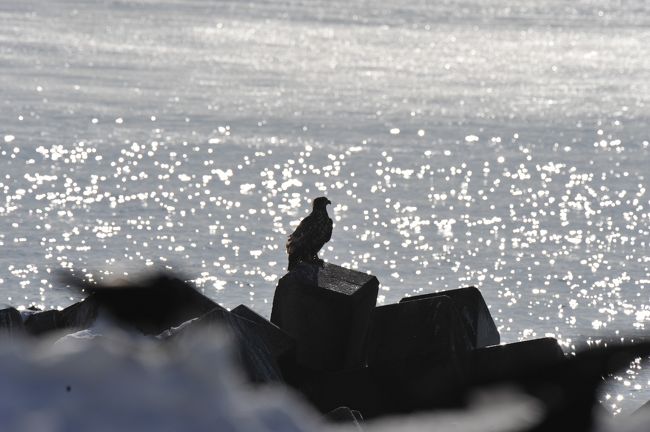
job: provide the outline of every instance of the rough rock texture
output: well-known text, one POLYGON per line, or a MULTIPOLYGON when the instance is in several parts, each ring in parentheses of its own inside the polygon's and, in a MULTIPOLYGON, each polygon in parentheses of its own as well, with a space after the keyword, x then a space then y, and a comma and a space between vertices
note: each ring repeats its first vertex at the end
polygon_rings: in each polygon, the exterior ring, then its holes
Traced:
POLYGON ((445 291, 437 293, 430 293, 401 299, 400 303, 436 297, 443 295, 449 297, 455 302, 474 347, 478 348, 492 345, 496 345, 500 343, 500 336, 493 319, 483 297, 478 289, 474 287, 469 287, 458 289, 445 291))
POLYGON ((172 337, 184 337, 198 330, 204 329, 215 325, 224 330, 232 337, 238 348, 238 360, 250 380, 257 383, 269 382, 282 380, 282 376, 271 350, 265 341, 265 331, 259 324, 230 312, 218 304, 213 310, 183 326, 176 332, 171 332, 172 337))
POLYGON ((286 370, 293 367, 295 360, 295 354, 296 342, 287 333, 249 308, 243 305, 240 305, 231 311, 232 314, 239 316, 256 324, 256 332, 268 348, 281 369, 286 370))
POLYGON ((27 317, 24 323, 25 328, 28 333, 35 336, 41 335, 50 332, 60 330, 65 328, 65 323, 61 311, 57 310, 48 310, 46 311, 33 313, 27 317))
POLYGON ((275 292, 271 317, 271 321, 296 340, 296 359, 299 366, 318 371, 333 371, 364 366, 366 354, 366 339, 376 301, 379 283, 376 277, 330 264, 321 265, 308 263, 302 263, 280 280, 275 292))
POLYGON ((24 334, 24 325, 22 317, 19 311, 12 307, 0 310, 0 336, 11 337, 24 334))
POLYGON ((64 323, 67 328, 76 329, 80 330, 89 328, 93 325, 98 315, 99 309, 99 305, 95 298, 91 295, 83 301, 75 303, 69 306, 61 311, 63 316, 64 323))

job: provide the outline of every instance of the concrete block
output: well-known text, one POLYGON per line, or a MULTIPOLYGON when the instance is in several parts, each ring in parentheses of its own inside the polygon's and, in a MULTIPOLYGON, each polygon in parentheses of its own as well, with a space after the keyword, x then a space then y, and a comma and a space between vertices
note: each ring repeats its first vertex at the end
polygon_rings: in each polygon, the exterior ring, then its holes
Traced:
POLYGON ((279 368, 271 351, 264 340, 264 331, 261 325, 228 311, 224 308, 218 305, 213 310, 184 326, 171 336, 175 338, 186 337, 198 330, 217 325, 231 335, 238 349, 237 353, 239 362, 251 382, 260 383, 279 381, 283 379, 279 368))
POLYGON ((392 413, 404 412, 450 406, 457 406, 463 394, 467 380, 467 370, 469 354, 473 347, 471 342, 467 336, 463 322, 459 315, 454 301, 445 295, 419 300, 377 307, 374 314, 368 352, 368 366, 381 381, 382 392, 385 396, 385 410, 392 413))
POLYGON ((443 295, 449 297, 455 302, 474 347, 478 348, 492 345, 496 345, 500 343, 500 336, 493 319, 483 297, 478 289, 474 287, 468 287, 459 289, 445 291, 403 298, 400 303, 425 299, 432 298, 443 295))
POLYGON ((275 292, 271 317, 271 321, 291 336, 296 342, 296 360, 301 366, 317 371, 331 371, 360 368, 365 365, 367 336, 373 311, 375 306, 379 283, 376 277, 330 264, 319 265, 308 263, 302 263, 280 280, 275 292))
POLYGON ((261 338, 263 339, 273 355, 277 360, 287 356, 293 356, 295 352, 296 341, 284 331, 251 309, 243 305, 239 305, 230 312, 255 323, 259 332, 261 338))

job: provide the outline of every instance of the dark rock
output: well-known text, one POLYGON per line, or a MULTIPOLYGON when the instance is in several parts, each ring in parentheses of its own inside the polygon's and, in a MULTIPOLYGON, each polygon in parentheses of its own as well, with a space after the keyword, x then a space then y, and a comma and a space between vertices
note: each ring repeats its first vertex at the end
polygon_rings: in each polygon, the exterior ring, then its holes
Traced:
POLYGON ((311 372, 304 375, 297 388, 314 407, 322 413, 328 413, 342 406, 351 407, 353 411, 361 412, 369 418, 380 416, 385 412, 384 396, 381 387, 381 377, 377 376, 368 368, 331 372, 311 372))
POLYGON ((592 431, 595 407, 599 406, 597 400, 597 391, 605 376, 627 368, 634 359, 650 355, 650 342, 637 342, 635 343, 623 343, 597 347, 568 356, 545 367, 530 367, 514 376, 502 377, 501 382, 516 385, 535 398, 542 404, 544 416, 540 424, 529 430, 529 432, 548 432, 560 430, 581 431, 592 431))
POLYGON ((0 335, 4 336, 8 336, 12 337, 16 335, 20 335, 24 334, 24 325, 22 317, 19 311, 12 307, 0 310, 0 335))
POLYGON ((386 412, 407 412, 438 407, 457 406, 464 393, 469 355, 472 345, 468 338, 454 301, 445 295, 419 300, 377 307, 374 314, 368 353, 368 366, 381 381, 382 392, 385 396, 386 412))
POLYGON ((97 317, 99 310, 99 305, 95 298, 91 295, 84 300, 76 303, 62 310, 62 313, 65 326, 68 328, 80 330, 89 328, 93 325, 97 317))
POLYGON ((321 265, 302 262, 280 280, 275 292, 271 317, 271 321, 296 340, 296 362, 303 367, 318 371, 333 371, 363 367, 365 363, 367 334, 376 300, 379 284, 376 277, 330 264, 321 265))
POLYGON ((482 295, 478 289, 474 287, 468 287, 459 289, 402 298, 399 303, 419 300, 428 298, 432 298, 443 295, 449 297, 455 302, 471 340, 475 348, 485 347, 491 345, 496 345, 500 343, 500 336, 496 326, 482 295))
POLYGON ((517 377, 530 371, 534 371, 554 365, 564 359, 564 355, 555 338, 542 338, 527 341, 481 348, 471 352, 470 382, 474 384, 480 384, 504 381, 517 377))
POLYGON ((414 301, 376 307, 374 312, 368 351, 368 365, 373 366, 392 363, 416 357, 431 359, 440 359, 445 362, 458 356, 464 359, 472 348, 471 342, 464 331, 462 320, 458 313, 455 302, 447 296, 438 296, 414 301))
POLYGON ((292 367, 295 360, 295 352, 296 344, 294 340, 284 331, 249 308, 243 305, 240 305, 231 311, 232 314, 239 316, 256 324, 256 333, 260 336, 283 371, 292 367))
POLYGON ((215 325, 224 330, 232 337, 238 348, 238 358, 247 376, 252 382, 259 383, 281 381, 282 377, 279 368, 271 351, 264 341, 264 329, 259 324, 228 311, 224 308, 218 305, 214 309, 186 325, 181 327, 179 331, 173 333, 173 338, 186 337, 191 334, 196 334, 197 330, 208 328, 215 325))
POLYGON ((89 282, 68 274, 62 275, 62 279, 70 285, 82 289, 89 294, 99 307, 109 312, 117 321, 136 327, 145 334, 154 335, 159 334, 165 330, 179 325, 186 321, 200 316, 215 308, 217 304, 196 290, 192 285, 173 275, 165 273, 158 273, 146 277, 142 279, 117 285, 104 285, 89 282))
POLYGON ((65 328, 65 323, 61 311, 57 310, 48 310, 41 312, 33 313, 27 317, 24 323, 25 329, 28 333, 35 336, 54 331, 57 331, 65 328))
POLYGON ((24 327, 28 334, 36 336, 42 335, 51 332, 69 329, 74 330, 79 330, 89 328, 95 321, 98 311, 98 304, 91 296, 84 301, 76 303, 66 308, 61 311, 55 310, 40 311, 27 314, 24 323, 24 327))
POLYGON ((325 419, 333 423, 340 423, 354 425, 357 430, 362 430, 361 425, 363 418, 360 412, 356 410, 352 410, 348 407, 339 407, 325 414, 325 419))

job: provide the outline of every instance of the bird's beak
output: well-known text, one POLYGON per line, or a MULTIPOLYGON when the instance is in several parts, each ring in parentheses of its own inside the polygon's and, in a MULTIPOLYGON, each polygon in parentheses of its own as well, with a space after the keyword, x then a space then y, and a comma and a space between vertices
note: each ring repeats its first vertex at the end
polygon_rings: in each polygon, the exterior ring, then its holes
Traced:
POLYGON ((327 203, 329 205, 331 205, 332 204, 330 200, 328 198, 327 203))

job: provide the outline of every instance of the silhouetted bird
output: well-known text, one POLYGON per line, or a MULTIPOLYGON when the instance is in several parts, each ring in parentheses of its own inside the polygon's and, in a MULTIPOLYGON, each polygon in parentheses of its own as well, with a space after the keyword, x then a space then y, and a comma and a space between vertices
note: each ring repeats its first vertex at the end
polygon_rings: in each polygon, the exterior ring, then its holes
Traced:
POLYGON ((288 270, 291 271, 299 263, 303 261, 322 264, 323 261, 318 258, 317 254, 324 244, 329 241, 331 237, 333 224, 332 219, 328 216, 326 206, 332 203, 325 197, 319 197, 314 200, 312 206, 312 212, 305 218, 300 223, 294 232, 290 235, 286 244, 286 248, 289 260, 288 265, 288 270))

